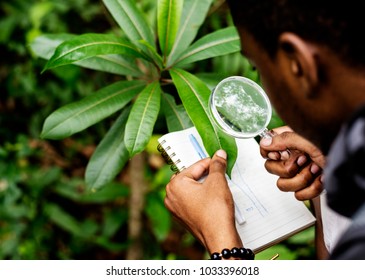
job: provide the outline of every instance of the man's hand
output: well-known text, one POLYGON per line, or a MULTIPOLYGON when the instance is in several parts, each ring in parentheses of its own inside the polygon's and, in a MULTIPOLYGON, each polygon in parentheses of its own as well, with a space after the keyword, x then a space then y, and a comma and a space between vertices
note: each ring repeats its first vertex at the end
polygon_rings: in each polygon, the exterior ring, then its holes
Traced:
POLYGON ((272 138, 265 138, 260 141, 260 151, 262 156, 268 159, 265 164, 265 168, 271 173, 279 176, 277 183, 279 189, 286 192, 290 191, 295 192, 295 197, 299 200, 304 200, 311 199, 318 196, 323 191, 322 176, 322 169, 325 164, 325 158, 318 148, 310 142, 292 131, 289 127, 282 127, 274 130, 275 134, 272 138), (291 151, 288 154, 287 150, 291 151))
POLYGON ((226 167, 226 153, 222 150, 218 150, 212 159, 207 158, 200 161, 178 174, 173 176, 166 188, 166 193, 165 204, 168 210, 205 246, 210 253, 219 252, 225 248, 241 247, 242 243, 235 228, 234 207, 233 199, 225 177, 226 167), (205 176, 203 183, 198 181, 205 176))

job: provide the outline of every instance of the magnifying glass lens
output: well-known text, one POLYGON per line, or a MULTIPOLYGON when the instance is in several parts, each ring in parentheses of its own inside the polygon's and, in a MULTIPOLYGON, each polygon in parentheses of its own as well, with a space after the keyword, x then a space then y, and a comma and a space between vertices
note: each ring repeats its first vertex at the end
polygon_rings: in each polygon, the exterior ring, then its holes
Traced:
POLYGON ((214 119, 220 128, 229 135, 239 138, 248 138, 257 136, 264 132, 271 118, 272 110, 269 100, 266 94, 260 86, 247 78, 235 76, 224 79, 220 82, 213 91, 210 97, 210 109, 214 119))

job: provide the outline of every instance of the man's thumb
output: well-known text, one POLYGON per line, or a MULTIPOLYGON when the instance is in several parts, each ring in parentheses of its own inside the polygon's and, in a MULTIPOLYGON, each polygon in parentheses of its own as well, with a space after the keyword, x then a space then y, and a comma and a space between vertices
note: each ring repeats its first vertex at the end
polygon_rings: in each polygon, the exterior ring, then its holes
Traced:
POLYGON ((213 157, 210 164, 210 168, 209 173, 211 174, 215 172, 222 173, 220 174, 225 174, 226 170, 227 163, 226 158, 227 160, 227 153, 223 150, 218 150, 213 157))

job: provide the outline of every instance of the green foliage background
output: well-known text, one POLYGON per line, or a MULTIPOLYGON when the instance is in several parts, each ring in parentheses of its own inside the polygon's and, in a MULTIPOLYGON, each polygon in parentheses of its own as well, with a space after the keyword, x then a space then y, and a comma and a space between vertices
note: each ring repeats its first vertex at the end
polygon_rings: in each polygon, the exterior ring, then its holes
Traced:
MULTIPOLYGON (((83 0, 28 0, 13 0, 0 3, 0 48, 2 56, 0 73, 0 259, 199 259, 207 257, 203 248, 183 229, 173 220, 163 205, 164 188, 172 173, 156 150, 157 138, 168 130, 165 119, 158 114, 151 139, 142 153, 139 162, 127 162, 122 171, 114 175, 115 179, 108 183, 98 192, 88 192, 84 179, 85 169, 97 146, 108 132, 117 137, 118 131, 108 131, 111 126, 127 117, 129 111, 119 116, 114 114, 83 131, 60 140, 42 140, 40 136, 44 120, 56 109, 89 96, 93 93, 119 80, 117 75, 83 68, 73 65, 67 65, 41 73, 47 61, 37 57, 29 46, 41 34, 52 34, 119 33, 119 28, 101 1, 83 0), (135 181, 142 186, 139 208, 133 205, 135 181), (133 228, 139 229, 137 233, 133 232, 133 228)), ((189 66, 185 69, 196 74, 210 89, 222 78, 232 75, 244 75, 259 82, 259 77, 246 60, 238 52, 206 60, 189 66)), ((258 258, 266 259, 278 252, 282 259, 313 259, 313 228, 259 254, 258 258)), ((223 1, 216 0, 211 6, 206 19, 198 32, 198 38, 232 25, 229 13, 223 1)), ((135 1, 153 28, 157 28, 155 20, 157 11, 157 0, 135 1)), ((280 119, 274 117, 271 127, 281 125, 280 119)), ((113 145, 107 141, 106 146, 113 145)))

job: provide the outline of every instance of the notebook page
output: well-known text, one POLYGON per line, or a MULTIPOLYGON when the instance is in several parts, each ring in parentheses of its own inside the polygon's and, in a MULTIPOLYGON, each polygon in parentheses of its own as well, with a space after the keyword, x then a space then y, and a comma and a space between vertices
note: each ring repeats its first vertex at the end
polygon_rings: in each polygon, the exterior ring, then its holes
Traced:
POLYGON ((189 138, 189 134, 193 134, 201 147, 204 147, 201 139, 195 128, 193 127, 181 131, 173 132, 166 134, 157 140, 160 144, 165 150, 179 170, 180 171, 188 167, 201 159, 194 149, 189 138))
POLYGON ((232 171, 232 180, 239 189, 245 194, 241 203, 245 206, 243 212, 247 222, 243 225, 237 225, 238 231, 245 246, 254 250, 257 252, 267 247, 271 244, 286 238, 294 233, 311 225, 315 222, 315 219, 303 202, 296 200, 292 192, 282 192, 276 186, 276 182, 278 177, 267 172, 264 166, 265 160, 259 155, 259 147, 256 141, 252 139, 237 139, 238 155, 236 163, 232 171))

